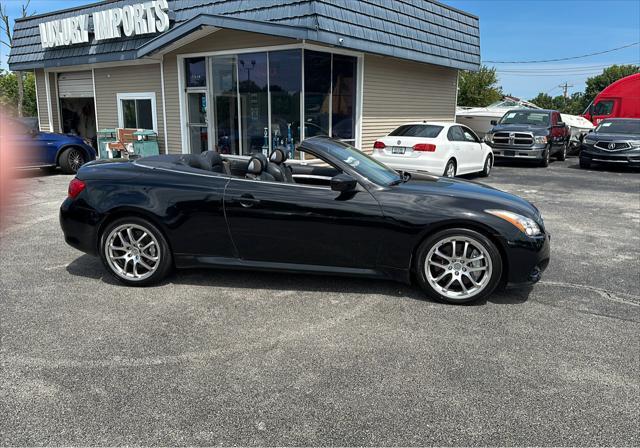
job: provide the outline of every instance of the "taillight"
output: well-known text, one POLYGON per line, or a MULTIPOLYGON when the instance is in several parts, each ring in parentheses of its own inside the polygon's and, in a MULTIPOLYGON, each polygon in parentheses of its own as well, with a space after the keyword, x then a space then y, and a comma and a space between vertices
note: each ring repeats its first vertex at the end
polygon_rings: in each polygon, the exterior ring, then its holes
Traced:
POLYGON ((436 148, 436 145, 432 144, 417 144, 413 146, 413 150, 415 151, 426 152, 435 152, 436 148))
POLYGON ((376 141, 373 146, 374 149, 384 149, 386 146, 383 142, 379 141, 376 141))
POLYGON ((71 180, 71 181, 68 188, 68 197, 74 199, 85 189, 86 185, 84 182, 76 178, 75 178, 71 180))

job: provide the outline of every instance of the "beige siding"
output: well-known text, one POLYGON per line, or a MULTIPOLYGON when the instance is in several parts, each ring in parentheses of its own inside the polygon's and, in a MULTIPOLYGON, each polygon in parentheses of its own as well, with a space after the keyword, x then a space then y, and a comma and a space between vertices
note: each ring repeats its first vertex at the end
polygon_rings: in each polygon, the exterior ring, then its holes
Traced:
POLYGON ((39 118, 40 130, 45 131, 51 131, 49 123, 49 116, 46 92, 46 79, 44 70, 36 69, 35 72, 35 77, 37 93, 37 102, 38 112, 39 118))
POLYGON ((364 71, 362 129, 362 150, 371 151, 374 142, 404 122, 428 120, 433 121, 454 121, 457 89, 457 70, 448 68, 390 58, 365 54, 364 71))
POLYGON ((59 116, 59 104, 57 84, 57 73, 49 73, 48 77, 50 88, 49 92, 51 96, 51 110, 53 130, 55 132, 61 132, 59 116))
POLYGON ((231 30, 219 30, 207 36, 185 45, 176 50, 165 55, 164 60, 165 103, 168 135, 168 144, 169 152, 174 153, 182 152, 178 78, 177 55, 206 52, 289 44, 296 43, 296 40, 267 35, 231 30))
POLYGON ((156 97, 156 117, 158 129, 158 140, 161 152, 164 151, 164 134, 161 79, 160 64, 144 64, 95 69, 96 106, 98 113, 99 125, 101 129, 119 127, 117 96, 120 93, 141 93, 154 92, 156 97))

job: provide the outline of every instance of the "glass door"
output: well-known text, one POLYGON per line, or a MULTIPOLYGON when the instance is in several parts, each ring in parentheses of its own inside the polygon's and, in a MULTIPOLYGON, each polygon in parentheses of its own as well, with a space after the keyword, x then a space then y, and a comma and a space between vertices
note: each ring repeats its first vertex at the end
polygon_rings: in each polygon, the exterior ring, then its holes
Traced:
POLYGON ((198 154, 209 149, 208 127, 207 108, 207 96, 206 92, 195 92, 191 91, 187 93, 188 103, 188 116, 189 140, 191 152, 198 154))
POLYGON ((215 149, 222 154, 241 154, 239 134, 240 134, 238 115, 239 102, 237 92, 237 60, 236 56, 213 56, 211 60, 212 93, 214 106, 215 140, 215 149))

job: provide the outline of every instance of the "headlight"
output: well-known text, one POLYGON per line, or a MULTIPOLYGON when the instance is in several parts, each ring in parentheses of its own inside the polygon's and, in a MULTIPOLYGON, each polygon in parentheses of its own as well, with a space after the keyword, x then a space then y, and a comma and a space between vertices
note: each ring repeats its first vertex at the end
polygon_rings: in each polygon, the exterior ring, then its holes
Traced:
POLYGON ((535 136, 535 142, 539 144, 546 144, 548 140, 547 137, 548 136, 535 136))
POLYGON ((636 141, 628 141, 629 145, 633 148, 640 148, 640 140, 636 141))
POLYGON ((541 231, 537 223, 533 220, 524 216, 509 211, 501 210, 484 210, 488 213, 508 221, 524 233, 529 236, 533 236, 540 235, 541 231))
POLYGON ((484 141, 488 143, 492 143, 493 141, 493 134, 489 133, 484 136, 484 141))

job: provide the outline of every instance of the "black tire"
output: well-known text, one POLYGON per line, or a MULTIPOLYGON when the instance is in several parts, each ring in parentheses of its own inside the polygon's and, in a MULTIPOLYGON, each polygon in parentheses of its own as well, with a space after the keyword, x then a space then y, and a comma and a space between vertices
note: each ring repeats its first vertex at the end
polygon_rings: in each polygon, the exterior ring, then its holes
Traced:
POLYGON ((456 163, 454 159, 450 159, 447 163, 444 170, 443 177, 455 177, 457 171, 457 167, 456 163), (451 172, 452 169, 453 175, 449 175, 447 174, 451 172))
POLYGON ((543 167, 548 167, 550 163, 550 153, 551 149, 549 146, 544 152, 542 156, 542 160, 540 161, 540 165, 543 167))
POLYGON ((579 165, 581 169, 588 169, 592 166, 591 165, 590 161, 586 159, 581 157, 579 160, 579 165))
POLYGON ((559 161, 565 161, 567 156, 568 146, 568 142, 564 142, 563 146, 560 151, 556 154, 556 160, 559 161))
MULTIPOLYGON (((489 296, 499 284, 502 274, 502 258, 495 244, 488 238, 482 234, 472 230, 461 228, 452 228, 435 233, 422 242, 418 248, 415 259, 414 271, 419 284, 429 297, 444 302, 454 304, 459 304, 475 302, 483 299, 489 296), (456 298, 448 297, 435 289, 427 278, 425 266, 427 257, 434 247, 438 246, 444 240, 451 238, 464 238, 472 240, 481 245, 490 259, 491 272, 486 281, 480 278, 480 282, 485 282, 483 288, 479 290, 472 296, 460 298, 456 298)), ((467 254, 458 255, 458 257, 465 258, 467 254)), ((470 266, 464 263, 458 269, 464 266, 470 266)), ((451 279, 455 273, 451 271, 451 279)), ((469 276, 471 273, 463 274, 469 276)), ((462 276, 458 277, 462 280, 462 276)))
POLYGON ((76 174, 78 170, 86 161, 84 153, 82 150, 76 147, 70 147, 63 151, 59 158, 59 164, 62 170, 66 174, 76 174))
POLYGON ((483 169, 480 173, 481 178, 482 177, 488 177, 491 171, 493 163, 493 159, 491 155, 488 155, 485 161, 483 169))
MULTIPOLYGON (((100 236, 100 243, 99 250, 101 259, 108 272, 118 281, 128 286, 146 286, 155 284, 164 279, 173 267, 173 257, 169 246, 162 232, 154 225, 147 220, 136 217, 126 217, 117 219, 107 225, 100 236), (142 232, 148 232, 153 238, 149 238, 138 245, 138 259, 142 259, 148 263, 149 261, 141 257, 140 245, 153 240, 155 238, 158 248, 155 254, 158 258, 156 266, 154 263, 155 271, 146 277, 139 279, 127 278, 116 270, 116 264, 114 260, 108 260, 109 254, 108 255, 107 245, 113 232, 124 226, 134 226, 134 240, 142 234, 135 231, 142 232)), ((119 255, 130 254, 130 251, 118 250, 115 253, 112 249, 111 253, 119 255)), ((119 239, 114 239, 123 246, 127 246, 126 242, 119 239)), ((125 271, 129 265, 125 264, 125 271)), ((153 251, 148 255, 154 255, 153 251)))

